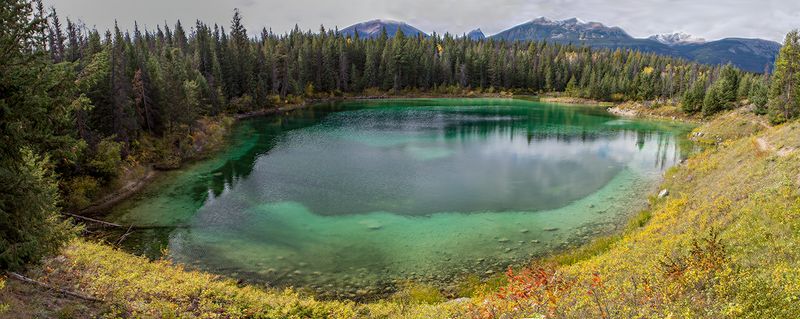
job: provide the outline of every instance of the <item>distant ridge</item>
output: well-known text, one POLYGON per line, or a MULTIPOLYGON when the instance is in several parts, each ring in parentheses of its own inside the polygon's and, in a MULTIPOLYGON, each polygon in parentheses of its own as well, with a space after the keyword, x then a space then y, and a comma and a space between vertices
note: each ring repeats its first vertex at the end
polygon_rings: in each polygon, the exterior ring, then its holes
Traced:
MULTIPOLYGON (((772 68, 781 45, 776 42, 762 39, 728 38, 712 41, 708 41, 683 33, 677 33, 654 35, 647 38, 635 38, 619 27, 608 26, 599 22, 586 22, 576 18, 557 20, 540 17, 487 37, 480 29, 473 30, 465 35, 468 39, 475 40, 490 39, 512 41, 544 41, 554 43, 570 44, 612 49, 620 48, 683 58, 701 63, 714 65, 730 63, 745 71, 754 72, 763 72, 772 68)), ((351 25, 339 32, 346 36, 353 36, 357 32, 359 37, 372 38, 380 36, 381 30, 385 28, 388 36, 394 36, 398 29, 408 36, 420 34, 427 37, 425 32, 404 22, 378 19, 351 25)))

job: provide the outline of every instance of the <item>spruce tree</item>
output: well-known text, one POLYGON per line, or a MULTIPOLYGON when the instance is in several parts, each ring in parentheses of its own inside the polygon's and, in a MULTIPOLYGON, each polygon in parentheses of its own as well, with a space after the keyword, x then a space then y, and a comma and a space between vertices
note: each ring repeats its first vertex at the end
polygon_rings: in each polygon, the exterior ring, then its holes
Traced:
POLYGON ((56 87, 57 83, 70 81, 52 68, 43 51, 32 51, 42 40, 36 37, 46 26, 45 20, 33 16, 33 9, 30 2, 19 0, 7 0, 0 4, 0 41, 5 46, 0 55, 0 124, 0 171, 0 270, 17 270, 57 251, 71 235, 71 227, 59 217, 57 205, 59 198, 56 180, 52 172, 48 170, 46 145, 52 145, 48 140, 59 139, 54 133, 54 125, 69 118, 69 108, 63 92, 44 89, 56 87))
POLYGON ((785 38, 784 44, 780 51, 775 64, 775 69, 770 90, 769 110, 770 118, 774 123, 780 123, 788 120, 797 115, 800 111, 800 36, 797 29, 788 33, 785 38))

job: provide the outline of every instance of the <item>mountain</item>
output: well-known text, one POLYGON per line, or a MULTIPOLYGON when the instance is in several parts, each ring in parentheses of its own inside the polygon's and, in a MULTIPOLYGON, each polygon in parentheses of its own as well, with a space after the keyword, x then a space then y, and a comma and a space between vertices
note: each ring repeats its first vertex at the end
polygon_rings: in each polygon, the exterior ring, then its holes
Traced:
POLYGON ((647 39, 656 41, 664 44, 670 46, 686 44, 697 44, 706 43, 705 39, 695 37, 689 34, 681 32, 675 32, 677 33, 653 35, 647 38, 647 39))
POLYGON ((724 64, 729 62, 743 70, 754 72, 763 72, 772 69, 776 58, 781 46, 778 42, 760 39, 728 38, 719 40, 703 43, 689 43, 677 45, 673 47, 678 51, 678 55, 694 61, 706 64, 724 64))
POLYGON ((476 29, 475 29, 466 34, 466 36, 468 39, 477 41, 485 39, 486 37, 485 35, 480 28, 476 29))
POLYGON ((729 62, 745 71, 756 72, 763 72, 766 67, 772 67, 781 45, 777 42, 759 39, 728 38, 707 42, 682 33, 652 36, 646 39, 634 38, 619 27, 610 27, 598 22, 584 22, 575 18, 557 21, 541 17, 523 24, 518 25, 494 35, 489 38, 513 41, 545 41, 565 44, 569 43, 609 49, 625 48, 684 58, 706 64, 724 64, 729 62))
POLYGON ((631 36, 619 27, 610 27, 598 22, 584 22, 576 18, 557 21, 541 17, 529 22, 515 26, 492 36, 489 38, 511 41, 545 41, 566 44, 570 43, 580 45, 612 49, 621 48, 627 48, 667 55, 672 55, 673 51, 670 47, 659 42, 646 39, 637 39, 631 36))
POLYGON ((404 22, 389 20, 378 19, 355 24, 341 30, 340 33, 346 36, 354 36, 357 31, 359 37, 374 38, 380 36, 382 29, 385 28, 388 36, 394 36, 399 28, 407 36, 415 36, 419 34, 426 36, 428 35, 420 30, 404 22))
MULTIPOLYGON (((585 22, 575 18, 560 20, 551 20, 543 16, 488 37, 492 39, 512 41, 544 41, 556 43, 582 45, 599 48, 615 49, 620 48, 683 58, 705 64, 722 64, 731 63, 743 70, 751 72, 761 72, 773 66, 780 47, 778 42, 759 39, 729 38, 709 42, 684 33, 678 33, 654 35, 647 38, 635 38, 619 27, 611 27, 598 22, 585 22)), ((427 36, 423 31, 403 22, 388 20, 372 20, 350 26, 340 31, 344 36, 352 36, 357 32, 360 37, 374 38, 380 36, 382 28, 386 29, 388 36, 393 36, 399 28, 407 36, 420 34, 427 36)), ((473 41, 488 38, 480 29, 475 29, 465 36, 473 41)))
POLYGON ((560 42, 567 41, 606 40, 612 41, 615 40, 626 40, 633 39, 623 30, 616 27, 607 27, 601 23, 593 22, 584 22, 576 18, 569 19, 558 21, 547 19, 549 18, 541 17, 526 23, 516 26, 492 36, 492 37, 507 40, 536 40, 540 41, 547 40, 552 40, 560 42))

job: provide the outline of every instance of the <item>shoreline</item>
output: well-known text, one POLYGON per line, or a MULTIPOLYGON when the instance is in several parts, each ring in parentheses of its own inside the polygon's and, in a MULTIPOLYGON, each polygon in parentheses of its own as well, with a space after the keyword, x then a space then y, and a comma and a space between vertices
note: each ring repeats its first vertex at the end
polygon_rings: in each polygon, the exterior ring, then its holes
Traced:
MULTIPOLYGON (((140 166, 146 171, 143 175, 132 180, 123 180, 123 186, 118 188, 101 198, 74 212, 67 212, 73 216, 90 217, 104 217, 108 215, 109 211, 119 204, 135 195, 145 188, 163 172, 178 169, 184 165, 206 158, 211 153, 205 153, 195 157, 189 158, 184 161, 176 168, 160 168, 157 163, 150 163, 140 166)), ((298 103, 288 103, 281 106, 232 115, 228 115, 236 121, 265 116, 275 116, 307 108, 316 104, 340 101, 399 99, 432 98, 514 98, 519 96, 501 94, 477 94, 471 95, 467 94, 455 95, 428 94, 378 95, 352 96, 308 99, 298 103)), ((217 146, 212 144, 211 149, 217 146)))
MULTIPOLYGON (((659 186, 663 181, 663 176, 655 179, 646 192, 641 192, 640 196, 636 200, 630 201, 640 203, 637 205, 632 205, 621 212, 617 213, 618 217, 615 218, 613 229, 607 229, 592 236, 575 235, 570 237, 568 241, 569 245, 560 246, 549 252, 542 253, 529 260, 543 260, 555 255, 567 254, 574 251, 598 238, 617 235, 621 227, 638 212, 646 207, 643 199, 649 194, 657 191, 659 186)), ((239 114, 236 118, 237 120, 251 118, 261 116, 269 116, 278 115, 310 107, 319 103, 335 101, 331 99, 325 100, 309 100, 302 103, 287 105, 277 108, 272 108, 244 114, 239 114)), ((402 97, 347 97, 349 98, 335 99, 336 101, 363 100, 398 98, 402 99, 402 97)), ((139 191, 143 189, 145 185, 135 189, 131 189, 128 197, 133 196, 139 191)), ((501 274, 503 269, 492 269, 494 273, 501 274)), ((187 164, 206 157, 201 157, 184 163, 187 164)), ((123 202, 126 198, 121 198, 117 203, 123 202)), ((112 208, 114 204, 108 204, 106 207, 112 208)), ((437 286, 442 287, 450 283, 445 283, 437 286)), ((532 98, 529 96, 524 96, 520 98, 532 98)), ((373 300, 370 296, 365 300, 373 300)), ((252 282, 246 279, 242 279, 246 282, 252 282)), ((382 296, 377 299, 382 299, 387 296, 382 296)), ((154 175, 160 171, 153 171, 154 175)), ((412 98, 425 98, 416 96, 412 98)), ((481 275, 482 279, 488 279, 481 275)), ((208 272, 215 273, 213 270, 208 272)), ((256 280, 252 283, 258 283, 256 280)))

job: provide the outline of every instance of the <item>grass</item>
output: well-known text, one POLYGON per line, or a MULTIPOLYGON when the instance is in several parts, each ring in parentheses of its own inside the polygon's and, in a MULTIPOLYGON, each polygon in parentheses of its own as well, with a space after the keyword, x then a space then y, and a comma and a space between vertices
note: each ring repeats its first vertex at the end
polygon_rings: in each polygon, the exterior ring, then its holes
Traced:
POLYGON ((650 207, 631 218, 625 232, 596 239, 585 246, 534 262, 530 267, 509 272, 488 282, 466 277, 459 285, 460 294, 471 298, 445 301, 435 288, 410 284, 393 298, 378 302, 320 301, 296 291, 241 285, 231 279, 186 269, 166 261, 150 261, 101 244, 79 240, 70 244, 62 253, 27 273, 38 280, 103 299, 103 304, 87 304, 48 292, 9 281, 0 293, 0 304, 5 304, 5 315, 13 318, 54 317, 235 318, 622 318, 793 318, 800 312, 800 155, 800 123, 795 122, 768 128, 761 124, 761 119, 735 110, 719 116, 696 130, 714 142, 680 166, 667 171, 661 189, 669 189, 670 196, 650 199, 650 207))
POLYGON ((499 317, 501 313, 514 317, 544 315, 549 317, 654 318, 672 317, 707 318, 791 318, 800 312, 800 193, 800 156, 796 150, 800 145, 800 122, 766 129, 749 116, 735 111, 721 116, 698 129, 710 135, 724 137, 712 147, 689 159, 685 165, 667 172, 662 188, 668 189, 672 195, 653 200, 648 211, 632 219, 630 228, 618 238, 601 239, 583 248, 566 253, 536 266, 549 276, 563 278, 568 287, 556 294, 547 285, 529 281, 515 282, 482 306, 479 313, 486 317, 499 317), (554 298, 543 305, 530 298, 521 300, 515 296, 527 294, 526 290, 550 294, 554 298), (772 146, 770 151, 761 151, 752 138, 762 139, 772 146), (730 123, 743 123, 738 129, 732 129, 730 123))

